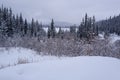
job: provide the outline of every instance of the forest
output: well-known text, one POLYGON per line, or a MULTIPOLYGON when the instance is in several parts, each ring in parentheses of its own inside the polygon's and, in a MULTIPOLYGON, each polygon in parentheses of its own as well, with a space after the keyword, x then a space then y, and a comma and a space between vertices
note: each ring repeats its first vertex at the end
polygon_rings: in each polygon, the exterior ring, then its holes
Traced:
POLYGON ((97 21, 96 22, 95 16, 91 17, 90 18, 86 12, 85 16, 81 19, 83 21, 78 25, 80 26, 73 25, 69 26, 70 30, 68 31, 61 30, 62 26, 59 27, 59 31, 57 33, 56 28, 56 27, 54 24, 54 19, 51 20, 50 25, 47 25, 48 29, 47 33, 43 28, 44 28, 44 24, 43 24, 37 20, 33 19, 32 19, 30 23, 27 19, 23 18, 22 13, 18 14, 14 14, 11 8, 7 8, 3 6, 1 6, 0 11, 0 46, 3 47, 23 47, 32 49, 39 52, 37 53, 41 55, 46 55, 65 56, 87 56, 85 55, 92 56, 107 56, 120 58, 120 41, 116 41, 114 44, 110 44, 109 37, 109 35, 114 33, 115 34, 120 35, 120 15, 118 16, 111 17, 105 20, 97 21), (104 33, 104 38, 106 39, 99 39, 99 34, 101 34, 104 33))

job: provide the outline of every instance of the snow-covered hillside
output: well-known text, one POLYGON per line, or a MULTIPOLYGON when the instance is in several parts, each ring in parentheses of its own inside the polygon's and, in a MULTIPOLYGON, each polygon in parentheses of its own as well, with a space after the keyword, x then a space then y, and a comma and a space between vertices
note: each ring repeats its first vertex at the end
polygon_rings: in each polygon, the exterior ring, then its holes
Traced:
POLYGON ((0 70, 0 80, 33 80, 120 80, 120 75, 119 77, 120 71, 120 60, 115 59, 111 58, 95 57, 75 57, 77 58, 72 58, 59 60, 45 61, 37 63, 33 63, 29 64, 20 65, 13 67, 11 67, 3 69, 0 70))
POLYGON ((43 57, 36 54, 35 54, 36 52, 34 51, 22 48, 12 48, 8 49, 2 48, 0 50, 0 64, 4 65, 10 63, 8 64, 13 64, 17 62, 19 58, 22 59, 28 59, 26 60, 31 61, 34 63, 24 64, 20 64, 15 66, 11 66, 1 69, 0 70, 0 80, 120 80, 120 75, 119 77, 120 71, 120 61, 119 59, 104 57, 80 57, 66 58, 48 57, 43 57))
POLYGON ((5 67, 17 65, 18 63, 22 61, 22 62, 26 63, 24 62, 28 63, 42 61, 49 60, 58 59, 56 57, 50 56, 41 56, 37 54, 38 53, 34 51, 29 49, 23 48, 18 47, 18 48, 13 47, 11 48, 0 48, 0 68, 5 67))

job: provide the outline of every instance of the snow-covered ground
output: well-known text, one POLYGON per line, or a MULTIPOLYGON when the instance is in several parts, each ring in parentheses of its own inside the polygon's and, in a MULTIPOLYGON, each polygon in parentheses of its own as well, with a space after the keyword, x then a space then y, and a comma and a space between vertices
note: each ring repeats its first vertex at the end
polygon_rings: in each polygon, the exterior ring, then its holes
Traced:
MULTIPOLYGON (((120 40, 120 36, 119 36, 116 34, 110 34, 110 36, 108 38, 110 42, 110 43, 114 43, 115 42, 118 40, 120 40)), ((97 35, 100 37, 98 38, 102 40, 106 38, 103 36, 105 36, 103 32, 102 34, 97 35)))
POLYGON ((0 80, 120 80, 120 60, 111 58, 97 57, 78 57, 74 58, 70 58, 59 60, 53 60, 49 61, 49 60, 41 62, 35 63, 26 64, 18 65, 13 67, 13 66, 8 68, 2 69, 0 71, 0 80))
POLYGON ((2 48, 0 50, 0 64, 4 65, 10 63, 8 64, 13 64, 17 62, 19 58, 22 59, 27 59, 28 61, 32 61, 33 63, 24 64, 20 64, 15 66, 5 67, 7 68, 0 69, 0 80, 120 80, 120 61, 119 59, 104 57, 82 57, 64 58, 51 57, 47 56, 48 57, 43 56, 43 57, 36 54, 35 53, 37 52, 28 49, 20 48, 12 48, 8 49, 2 48))
MULTIPOLYGON (((62 31, 70 31, 70 28, 61 28, 62 31)), ((48 28, 43 28, 45 31, 46 33, 48 30, 48 28)), ((55 28, 56 32, 59 32, 59 28, 55 28)))
POLYGON ((104 33, 100 34, 98 34, 99 39, 104 40, 102 39, 106 39, 104 37, 104 33))
POLYGON ((2 67, 13 66, 19 63, 19 61, 25 61, 29 63, 34 62, 39 62, 37 61, 41 62, 39 61, 51 60, 58 59, 56 57, 50 56, 41 56, 37 54, 38 53, 34 51, 29 49, 23 48, 19 48, 21 47, 16 48, 12 47, 13 48, 0 48, 0 69, 2 67))
MULTIPOLYGON (((38 53, 34 51, 29 49, 23 48, 17 48, 14 47, 10 48, 0 48, 0 80, 120 80, 120 61, 119 59, 104 57, 94 57, 96 56, 90 57, 63 57, 59 58, 54 56, 43 56, 36 54, 38 53), (24 64, 19 64, 19 61, 25 61, 28 63, 24 64)), ((110 43, 114 43, 115 41, 120 40, 120 36, 118 36, 114 34, 113 34, 108 38, 110 42, 110 43)), ((103 35, 101 34, 99 35, 100 39, 105 39, 103 35)))
POLYGON ((119 36, 115 34, 111 34, 109 38, 110 39, 110 43, 114 43, 115 41, 120 40, 120 36, 119 36))

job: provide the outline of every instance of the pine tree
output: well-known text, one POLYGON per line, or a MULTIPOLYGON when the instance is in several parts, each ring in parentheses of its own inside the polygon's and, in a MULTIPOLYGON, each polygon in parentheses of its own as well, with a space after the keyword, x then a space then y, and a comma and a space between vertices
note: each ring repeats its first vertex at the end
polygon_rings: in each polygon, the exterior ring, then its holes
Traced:
POLYGON ((0 7, 0 27, 2 23, 2 11, 0 7))
POLYGON ((48 27, 48 38, 51 38, 49 37, 54 38, 55 38, 56 33, 54 24, 54 20, 52 18, 51 25, 52 26, 48 27))
POLYGON ((22 37, 24 33, 23 34, 24 23, 23 19, 22 14, 20 14, 19 21, 20 34, 22 37))
POLYGON ((10 7, 8 14, 7 12, 8 16, 7 14, 6 24, 7 23, 6 27, 7 25, 6 29, 6 33, 8 37, 12 37, 13 33, 13 24, 12 20, 13 16, 12 18, 12 11, 10 7))
POLYGON ((51 30, 50 34, 51 32, 51 37, 54 38, 55 38, 56 30, 55 32, 54 21, 52 18, 51 26, 51 30))
POLYGON ((94 15, 93 18, 87 16, 87 14, 86 14, 84 19, 82 21, 79 27, 77 32, 77 36, 80 38, 85 38, 88 42, 91 38, 92 40, 94 36, 98 35, 98 27, 96 27, 95 19, 94 15))
POLYGON ((76 26, 74 25, 75 26, 70 26, 70 33, 75 34, 76 32, 76 26))
POLYGON ((49 26, 48 25, 48 30, 47 35, 49 39, 51 35, 51 30, 49 26))
POLYGON ((24 35, 26 35, 28 30, 28 24, 26 19, 25 18, 24 29, 24 35))
POLYGON ((95 22, 95 16, 93 16, 93 21, 92 25, 93 27, 93 33, 97 33, 94 31, 96 31, 95 22))
POLYGON ((85 26, 85 31, 87 34, 88 30, 88 25, 87 27, 88 21, 88 17, 86 12, 85 19, 85 23, 84 28, 85 26))
POLYGON ((31 37, 35 36, 34 35, 34 25, 35 27, 34 19, 32 19, 31 26, 31 37))

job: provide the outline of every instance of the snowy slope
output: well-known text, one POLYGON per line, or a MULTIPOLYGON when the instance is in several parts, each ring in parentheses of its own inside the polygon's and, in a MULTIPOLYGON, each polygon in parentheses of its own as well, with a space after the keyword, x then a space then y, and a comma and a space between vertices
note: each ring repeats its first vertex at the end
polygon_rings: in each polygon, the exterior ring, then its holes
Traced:
POLYGON ((6 67, 10 65, 10 66, 14 66, 15 65, 21 60, 25 60, 27 62, 35 62, 49 60, 58 59, 56 57, 50 56, 52 57, 48 56, 41 56, 35 53, 38 53, 34 51, 29 49, 23 48, 19 48, 21 47, 16 48, 12 47, 13 48, 0 48, 0 69, 2 67, 6 67))
POLYGON ((112 58, 98 57, 77 57, 75 58, 70 58, 64 59, 66 58, 59 60, 61 59, 51 60, 47 60, 42 62, 26 64, 18 65, 13 67, 5 68, 0 70, 0 80, 120 80, 120 60, 112 58))

